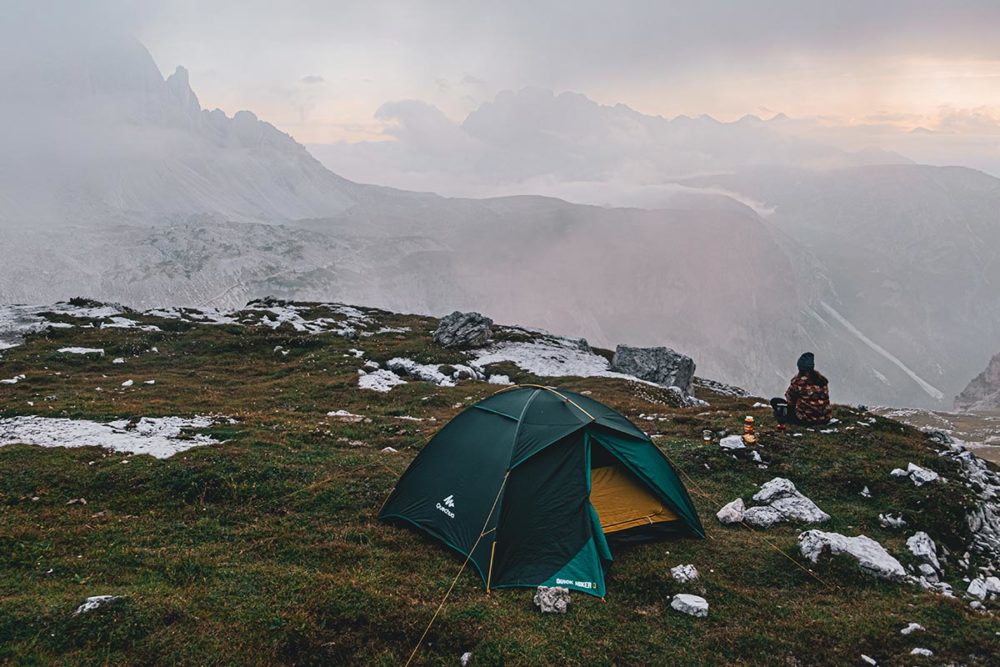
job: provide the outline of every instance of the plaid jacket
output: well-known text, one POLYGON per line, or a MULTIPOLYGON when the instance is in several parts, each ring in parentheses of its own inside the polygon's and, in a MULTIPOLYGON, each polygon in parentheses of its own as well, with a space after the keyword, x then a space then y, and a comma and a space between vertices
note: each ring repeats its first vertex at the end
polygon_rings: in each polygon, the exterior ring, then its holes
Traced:
POLYGON ((817 372, 813 372, 811 376, 807 374, 799 374, 793 378, 785 395, 790 410, 800 422, 811 424, 818 424, 828 422, 832 417, 827 379, 817 372))

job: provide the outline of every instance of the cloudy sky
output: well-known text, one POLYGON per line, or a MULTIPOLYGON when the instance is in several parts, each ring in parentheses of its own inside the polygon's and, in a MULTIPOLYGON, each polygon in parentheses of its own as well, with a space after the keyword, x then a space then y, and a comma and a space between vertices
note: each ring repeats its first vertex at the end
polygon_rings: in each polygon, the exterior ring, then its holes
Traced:
POLYGON ((785 0, 671 2, 667 0, 608 2, 590 0, 477 2, 467 0, 338 2, 329 0, 289 0, 279 3, 254 0, 180 0, 151 4, 104 0, 63 12, 80 30, 95 22, 129 29, 147 45, 165 74, 184 64, 204 105, 231 112, 249 107, 308 144, 379 137, 383 126, 374 113, 385 102, 419 98, 457 120, 501 91, 531 86, 560 91, 576 91, 604 104, 624 103, 643 113, 669 116, 708 114, 727 121, 746 114, 820 117, 830 124, 888 123, 908 128, 946 123, 993 123, 1000 108, 1000 4, 992 0, 938 2, 892 0, 820 2, 785 0))

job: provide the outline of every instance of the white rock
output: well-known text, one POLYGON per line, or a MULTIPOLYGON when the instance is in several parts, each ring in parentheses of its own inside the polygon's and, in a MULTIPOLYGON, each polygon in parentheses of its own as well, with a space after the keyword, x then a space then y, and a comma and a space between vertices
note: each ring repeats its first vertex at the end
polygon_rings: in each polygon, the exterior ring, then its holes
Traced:
POLYGON ((985 579, 981 577, 971 580, 967 589, 967 594, 980 600, 984 600, 987 596, 988 592, 985 579))
POLYGON ((122 388, 123 387, 131 387, 134 383, 133 379, 129 379, 121 383, 122 388))
POLYGON ((74 615, 78 615, 84 613, 88 613, 97 609, 100 607, 120 598, 118 596, 106 595, 90 596, 74 611, 74 615))
POLYGON ((671 568, 671 576, 676 582, 683 583, 687 583, 699 579, 699 573, 693 564, 683 564, 671 568))
POLYGON ((470 663, 472 656, 472 652, 464 652, 460 658, 460 663, 461 667, 467 667, 470 663))
POLYGON ((879 514, 880 525, 883 527, 890 527, 894 529, 900 529, 906 526, 907 522, 903 518, 901 514, 894 516, 891 514, 879 514))
POLYGON ((849 537, 836 533, 812 530, 799 534, 800 551, 804 557, 815 563, 819 560, 820 556, 825 553, 850 555, 858 561, 859 567, 865 573, 878 578, 897 581, 902 580, 907 576, 903 566, 876 541, 864 535, 849 537))
POLYGON ((534 597, 534 604, 539 607, 542 613, 566 613, 570 600, 570 593, 568 589, 564 587, 551 587, 539 586, 534 597))
POLYGON ((914 655, 918 656, 929 657, 933 656, 933 652, 931 650, 924 648, 918 648, 911 649, 910 655, 914 655))
POLYGON ((877 666, 877 661, 869 656, 865 654, 861 654, 861 659, 864 664, 868 665, 877 666))
POLYGON ((871 498, 872 496, 868 486, 866 485, 860 493, 861 496, 865 498, 871 498))
POLYGON ((752 453, 752 460, 758 463, 762 463, 762 459, 758 451, 754 450, 752 453))
POLYGON ((922 531, 919 531, 906 540, 907 547, 912 554, 925 563, 931 565, 935 571, 941 572, 941 566, 937 556, 937 552, 935 544, 928 534, 922 531))
POLYGON ((742 498, 738 498, 723 506, 717 513, 717 519, 724 524, 729 524, 738 523, 743 520, 745 506, 742 498))
POLYGON ((923 626, 917 623, 910 623, 899 631, 903 635, 909 635, 917 631, 924 631, 925 629, 923 626))
POLYGON ((757 506, 746 509, 743 515, 743 522, 751 526, 758 528, 765 529, 783 521, 784 518, 780 511, 770 506, 757 506))
POLYGON ((906 477, 910 474, 905 470, 898 468, 894 468, 890 473, 891 476, 898 477, 906 477))
POLYGON ((387 446, 381 450, 380 449, 381 453, 392 454, 392 453, 396 453, 399 451, 391 447, 387 446))
POLYGON ((709 609, 707 601, 703 598, 699 596, 688 594, 676 594, 671 601, 671 607, 675 610, 696 617, 707 617, 709 609))
POLYGON ((912 463, 908 463, 907 471, 913 482, 917 486, 938 481, 941 478, 939 474, 931 470, 923 468, 912 463))
POLYGON ((778 512, 783 520, 789 520, 807 523, 815 523, 828 521, 831 517, 820 509, 808 498, 798 491, 790 480, 783 478, 775 478, 762 486, 760 490, 753 496, 753 500, 764 503, 778 512))
POLYGON ((125 362, 124 358, 120 357, 116 357, 112 362, 114 364, 124 364, 125 362))
POLYGON ((933 566, 928 563, 921 563, 918 568, 923 578, 929 583, 933 584, 939 581, 938 571, 933 566))
POLYGON ((741 436, 737 435, 732 435, 720 439, 720 448, 732 450, 744 449, 745 445, 741 436))

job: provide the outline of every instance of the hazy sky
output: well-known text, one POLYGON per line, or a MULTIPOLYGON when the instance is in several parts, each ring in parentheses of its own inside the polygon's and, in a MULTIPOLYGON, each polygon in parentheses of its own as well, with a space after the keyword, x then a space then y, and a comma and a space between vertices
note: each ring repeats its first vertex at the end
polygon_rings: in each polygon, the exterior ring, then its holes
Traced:
POLYGON ((501 91, 529 86, 577 91, 605 105, 621 102, 647 114, 709 114, 726 121, 747 114, 820 117, 833 124, 892 123, 908 127, 936 125, 942 114, 954 120, 956 111, 991 124, 1000 114, 1000 3, 994 0, 937 2, 891 0, 820 2, 783 0, 671 2, 667 0, 607 2, 594 0, 474 2, 468 0, 335 2, 330 0, 240 0, 141 2, 98 0, 89 3, 0 0, 5 13, 34 12, 49 16, 55 29, 90 31, 101 28, 130 31, 146 44, 165 75, 184 64, 204 106, 232 112, 250 108, 307 144, 380 137, 382 125, 374 113, 385 102, 408 99, 425 100, 456 120, 501 91))

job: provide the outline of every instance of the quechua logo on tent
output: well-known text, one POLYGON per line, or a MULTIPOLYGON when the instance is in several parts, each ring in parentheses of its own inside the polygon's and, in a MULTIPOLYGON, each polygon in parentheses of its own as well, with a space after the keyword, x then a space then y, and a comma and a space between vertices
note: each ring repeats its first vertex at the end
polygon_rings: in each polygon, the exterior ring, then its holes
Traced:
POLYGON ((455 518, 455 514, 452 510, 455 506, 454 495, 450 494, 441 501, 436 504, 436 509, 437 509, 451 518, 455 518))

